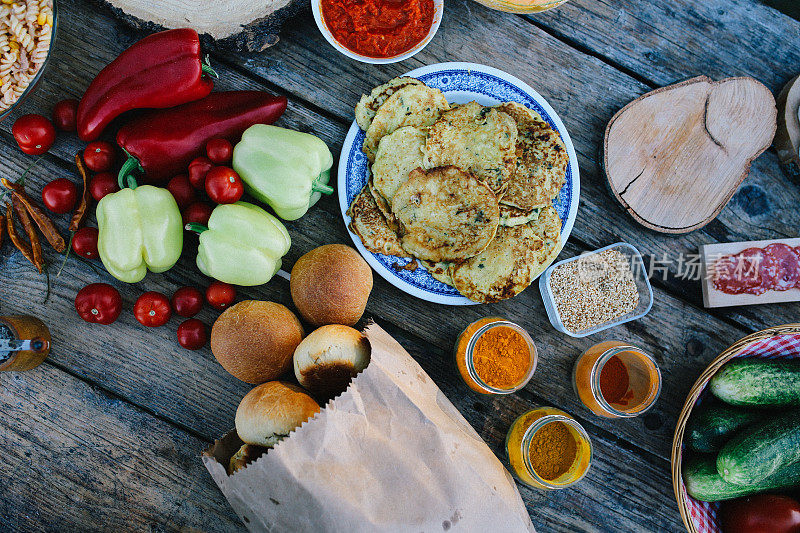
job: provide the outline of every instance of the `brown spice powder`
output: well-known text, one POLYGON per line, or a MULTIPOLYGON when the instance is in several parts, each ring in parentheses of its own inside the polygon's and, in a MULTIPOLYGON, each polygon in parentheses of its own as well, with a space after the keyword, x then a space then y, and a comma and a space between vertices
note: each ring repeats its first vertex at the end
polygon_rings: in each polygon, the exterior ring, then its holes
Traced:
POLYGON ((531 465, 538 476, 546 480, 551 481, 556 479, 568 471, 574 462, 577 455, 577 442, 564 422, 551 422, 546 424, 533 435, 529 450, 531 465))

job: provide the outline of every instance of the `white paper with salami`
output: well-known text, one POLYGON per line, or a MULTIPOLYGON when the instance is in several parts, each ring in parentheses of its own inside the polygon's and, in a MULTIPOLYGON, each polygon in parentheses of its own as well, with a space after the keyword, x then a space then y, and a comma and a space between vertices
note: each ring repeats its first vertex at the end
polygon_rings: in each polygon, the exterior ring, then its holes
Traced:
POLYGON ((258 460, 229 478, 224 467, 241 444, 234 430, 203 453, 203 462, 232 506, 251 532, 313 531, 318 532, 468 532, 477 531, 508 532, 535 531, 513 479, 491 450, 410 355, 379 326, 372 324, 365 332, 372 346, 372 362, 338 398, 258 460))

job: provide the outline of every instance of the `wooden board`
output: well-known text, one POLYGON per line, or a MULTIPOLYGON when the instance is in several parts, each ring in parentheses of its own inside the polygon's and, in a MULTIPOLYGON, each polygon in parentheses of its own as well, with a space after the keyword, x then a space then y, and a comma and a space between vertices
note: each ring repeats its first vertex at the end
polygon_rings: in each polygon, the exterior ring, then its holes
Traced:
POLYGON ((703 245, 700 249, 703 271, 702 282, 703 302, 705 307, 722 307, 794 302, 800 301, 800 288, 795 288, 783 291, 768 290, 761 295, 745 294, 728 294, 719 290, 714 286, 712 273, 714 264, 721 256, 737 254, 749 248, 763 248, 774 243, 781 243, 793 247, 800 247, 800 238, 791 238, 789 239, 779 239, 703 245))
POLYGON ((715 218, 732 196, 749 171, 752 161, 769 147, 775 134, 777 113, 773 96, 765 86, 752 78, 729 78, 717 82, 702 76, 651 92, 631 102, 615 115, 606 128, 604 144, 604 169, 611 189, 617 199, 636 221, 653 230, 668 233, 687 233, 705 225, 715 218))
MULTIPOLYGON (((564 257, 621 240, 634 242, 648 260, 696 252, 702 243, 795 235, 800 224, 800 190, 781 172, 775 152, 766 152, 754 162, 750 177, 712 225, 680 237, 644 231, 610 200, 594 158, 609 117, 627 102, 655 87, 701 72, 755 76, 777 92, 795 71, 800 57, 800 40, 786 40, 775 48, 776 37, 793 34, 800 24, 749 0, 676 0, 672 2, 574 0, 536 17, 536 26, 527 19, 486 9, 471 0, 449 0, 440 33, 420 55, 401 64, 375 67, 344 59, 326 44, 309 15, 301 15, 283 28, 280 44, 259 55, 218 53, 211 59, 221 69, 220 89, 262 88, 290 96, 290 108, 279 124, 321 135, 336 153, 352 120, 353 107, 362 91, 417 66, 443 61, 476 61, 506 70, 529 82, 557 108, 573 137, 582 169, 581 209, 564 257)), ((165 328, 145 329, 129 313, 134 300, 145 289, 170 293, 183 284, 205 286, 194 265, 191 242, 177 268, 134 285, 119 285, 126 308, 120 321, 111 327, 91 327, 75 318, 72 300, 77 289, 92 281, 116 282, 71 259, 58 279, 53 274, 50 299, 42 304, 47 285, 8 245, 0 249, 0 313, 34 312, 49 322, 59 343, 45 366, 25 374, 0 375, 0 387, 25 379, 28 388, 15 387, 0 411, 14 410, 21 423, 0 420, 0 436, 14 443, 39 426, 43 437, 22 450, 41 453, 32 457, 0 456, 0 470, 13 473, 0 480, 0 521, 8 530, 95 530, 106 522, 112 530, 234 530, 242 524, 206 517, 231 512, 208 478, 179 475, 159 461, 155 471, 142 460, 124 462, 125 457, 167 456, 190 472, 202 467, 196 455, 204 445, 231 429, 237 402, 248 389, 221 370, 208 349, 188 353, 175 344, 176 316, 165 328), (117 465, 92 457, 79 461, 58 435, 63 432, 84 440, 121 431, 107 421, 114 406, 120 406, 118 417, 158 435, 175 435, 176 446, 149 437, 111 457, 117 465), (21 400, 51 389, 69 406, 103 397, 100 410, 87 408, 88 417, 73 416, 67 407, 54 423, 41 427, 38 403, 21 400), (62 479, 82 479, 95 468, 98 474, 64 492, 62 479), (62 477, 35 474, 30 465, 63 473, 62 477), (124 512, 133 517, 127 527, 119 518, 124 512), (158 490, 142 485, 158 478, 158 490), (34 507, 35 500, 57 502, 34 507), (52 374, 70 377, 56 382, 52 374)), ((554 405, 576 416, 592 436, 596 456, 587 478, 570 490, 549 492, 520 489, 538 531, 656 532, 682 530, 669 479, 669 445, 678 411, 692 381, 717 353, 748 332, 797 319, 800 304, 704 310, 697 285, 681 279, 674 260, 665 279, 654 278, 655 307, 646 318, 608 331, 608 335, 653 350, 665 377, 660 401, 644 416, 623 422, 598 419, 581 406, 568 380, 575 357, 598 339, 569 339, 551 329, 536 290, 504 303, 458 310, 425 304, 377 280, 366 312, 402 343, 501 458, 507 428, 518 414, 538 405, 554 405), (504 315, 526 327, 536 341, 542 361, 530 385, 521 393, 502 398, 483 397, 467 392, 454 370, 451 351, 456 335, 469 321, 492 314, 504 315)), ((0 174, 16 177, 36 159, 19 153, 10 134, 14 116, 29 112, 48 113, 55 100, 80 96, 93 75, 130 43, 142 37, 85 0, 60 0, 59 40, 40 87, 11 118, 0 125, 0 174)), ((335 200, 325 199, 300 220, 287 225, 294 243, 284 267, 318 244, 349 241, 335 200)), ((33 172, 29 185, 37 190, 54 177, 73 177, 72 156, 83 145, 70 135, 59 135, 56 145, 33 172)), ((278 278, 263 287, 240 290, 240 296, 278 301, 290 305, 287 282, 278 278)), ((209 325, 217 314, 206 308, 199 317, 209 325)), ((50 252, 49 257, 57 269, 61 258, 50 252)), ((126 440, 136 440, 136 433, 124 433, 126 440)))
POLYGON ((774 142, 775 149, 782 164, 787 173, 796 178, 800 178, 800 75, 798 75, 785 86, 777 98, 778 116, 777 130, 774 142))
POLYGON ((100 4, 109 7, 116 16, 132 27, 149 31, 186 27, 191 27, 198 31, 205 45, 225 49, 253 52, 262 51, 278 42, 280 29, 285 21, 309 5, 301 0, 216 0, 209 2, 194 0, 163 0, 155 2, 144 0, 95 0, 100 4))

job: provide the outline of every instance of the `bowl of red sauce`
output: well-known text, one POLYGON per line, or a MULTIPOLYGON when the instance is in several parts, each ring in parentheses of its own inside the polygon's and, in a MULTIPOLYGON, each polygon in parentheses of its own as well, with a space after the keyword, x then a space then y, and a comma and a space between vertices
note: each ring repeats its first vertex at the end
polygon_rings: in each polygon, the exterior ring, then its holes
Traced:
POLYGON ((357 2, 350 0, 312 0, 312 9, 316 23, 326 40, 341 53, 358 61, 375 64, 385 64, 397 62, 410 58, 421 50, 432 40, 440 25, 444 6, 444 0, 364 0, 357 2))

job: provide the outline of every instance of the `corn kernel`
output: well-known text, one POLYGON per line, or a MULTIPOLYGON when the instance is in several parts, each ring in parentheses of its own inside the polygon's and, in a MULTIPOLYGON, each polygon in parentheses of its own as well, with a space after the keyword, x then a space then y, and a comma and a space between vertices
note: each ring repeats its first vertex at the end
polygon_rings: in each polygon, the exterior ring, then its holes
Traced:
POLYGON ((14 2, 14 0, 1 0, 3 4, 10 5, 12 5, 14 2))
POLYGON ((39 26, 44 26, 47 21, 47 14, 43 12, 39 12, 37 19, 37 22, 39 26))

